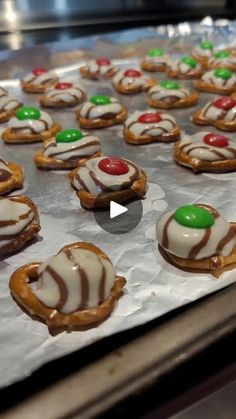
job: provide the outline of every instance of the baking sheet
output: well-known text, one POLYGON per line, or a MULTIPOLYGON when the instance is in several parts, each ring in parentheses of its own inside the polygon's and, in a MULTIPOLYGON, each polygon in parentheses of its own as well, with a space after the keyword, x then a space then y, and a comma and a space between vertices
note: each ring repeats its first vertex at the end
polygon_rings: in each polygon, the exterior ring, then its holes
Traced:
MULTIPOLYGON (((101 140, 103 153, 122 156, 134 161, 147 172, 149 183, 148 193, 143 203, 144 210, 142 220, 135 229, 124 235, 113 235, 102 230, 96 223, 92 213, 81 209, 77 198, 71 187, 66 173, 41 171, 34 166, 33 155, 40 145, 0 145, 0 154, 7 160, 13 160, 21 164, 25 170, 25 185, 22 191, 32 198, 40 210, 42 228, 39 241, 21 252, 0 262, 1 279, 0 284, 0 386, 2 387, 24 378, 44 363, 88 345, 106 336, 140 325, 174 309, 228 285, 236 280, 235 270, 227 273, 217 280, 210 275, 185 273, 166 263, 156 250, 154 242, 155 224, 164 211, 172 209, 185 203, 202 202, 215 206, 228 220, 235 220, 236 204, 234 197, 236 174, 196 174, 172 162, 172 144, 156 144, 140 146, 132 146, 125 143, 122 137, 122 126, 112 128, 94 131, 101 140), (17 306, 10 296, 8 286, 9 279, 13 271, 24 263, 43 260, 66 244, 79 240, 91 241, 108 253, 116 267, 117 273, 126 277, 127 281, 124 294, 110 317, 98 327, 86 331, 66 333, 61 333, 52 337, 44 324, 33 320, 17 306)), ((118 97, 130 111, 146 109, 146 94, 127 96, 116 94, 109 81, 100 82, 83 80, 83 84, 90 94, 106 94, 118 97)), ((190 123, 190 116, 197 107, 169 112, 176 118, 183 130, 190 134, 202 129, 190 123)), ((18 80, 1 81, 14 97, 22 98, 25 104, 37 104, 38 95, 28 95, 20 92, 18 80)), ((72 109, 48 111, 59 121, 64 129, 78 126, 72 109)), ((78 81, 78 63, 57 69, 63 80, 78 81)), ((126 68, 139 65, 137 60, 116 60, 117 64, 126 68)), ((200 106, 215 95, 201 94, 200 106)), ((159 80, 165 77, 159 73, 152 76, 159 80)), ((183 82, 185 86, 190 86, 192 82, 183 82)), ((230 138, 234 138, 236 134, 227 134, 230 138)), ((218 131, 210 128, 214 132, 218 131)))

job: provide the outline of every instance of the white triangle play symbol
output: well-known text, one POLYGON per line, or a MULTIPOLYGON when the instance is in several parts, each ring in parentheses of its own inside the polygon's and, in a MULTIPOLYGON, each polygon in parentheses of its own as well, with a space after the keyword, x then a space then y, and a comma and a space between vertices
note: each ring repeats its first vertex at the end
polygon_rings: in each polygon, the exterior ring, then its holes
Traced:
POLYGON ((110 201, 110 218, 112 219, 128 211, 128 208, 125 207, 113 201, 110 201))

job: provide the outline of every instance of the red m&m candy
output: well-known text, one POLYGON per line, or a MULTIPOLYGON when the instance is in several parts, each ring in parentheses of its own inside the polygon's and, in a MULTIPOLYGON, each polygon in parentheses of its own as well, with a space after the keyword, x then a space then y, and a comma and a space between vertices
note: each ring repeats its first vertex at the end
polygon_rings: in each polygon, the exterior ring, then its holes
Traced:
POLYGON ((142 123, 157 123, 161 121, 162 119, 161 115, 159 113, 149 112, 150 113, 145 113, 139 116, 138 121, 142 123))
POLYGON ((226 110, 229 110, 235 106, 236 106, 236 101, 231 98, 232 97, 221 97, 223 98, 218 98, 213 104, 215 107, 226 110))
POLYGON ((48 70, 43 68, 36 68, 32 70, 32 72, 35 76, 39 76, 48 72, 48 70))
POLYGON ((220 134, 212 133, 208 133, 210 134, 205 135, 203 139, 203 140, 205 143, 206 144, 215 147, 222 147, 220 148, 227 147, 229 144, 229 140, 224 135, 220 134))
POLYGON ((115 157, 108 157, 101 160, 98 165, 99 169, 108 174, 113 175, 123 175, 127 173, 128 173, 129 169, 128 164, 123 160, 119 158, 115 157))
POLYGON ((134 69, 129 69, 124 72, 124 76, 131 77, 139 77, 143 74, 139 71, 134 69))
POLYGON ((62 90, 64 89, 71 88, 73 86, 72 83, 68 82, 58 82, 57 84, 56 82, 55 88, 58 89, 62 90))
POLYGON ((105 58, 100 58, 96 60, 96 63, 101 66, 104 65, 110 65, 111 63, 111 61, 109 59, 105 58))

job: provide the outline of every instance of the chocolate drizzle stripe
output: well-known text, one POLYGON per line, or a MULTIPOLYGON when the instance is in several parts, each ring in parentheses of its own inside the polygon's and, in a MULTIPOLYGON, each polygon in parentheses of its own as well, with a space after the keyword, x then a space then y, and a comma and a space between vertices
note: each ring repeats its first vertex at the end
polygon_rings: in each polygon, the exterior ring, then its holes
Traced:
MULTIPOLYGON (((99 141, 95 140, 89 143, 85 144, 75 147, 74 147, 70 149, 65 150, 56 152, 57 153, 51 153, 50 156, 54 157, 65 154, 70 152, 82 150, 83 149, 91 146, 95 146, 100 144, 99 141)), ((55 147, 54 143, 53 146, 54 147, 55 147)))
POLYGON ((99 304, 101 304, 105 299, 105 294, 106 276, 106 270, 104 265, 101 259, 98 256, 98 260, 100 261, 102 268, 101 277, 99 283, 99 304))
POLYGON ((65 283, 63 278, 51 267, 48 265, 45 270, 49 273, 59 287, 60 297, 58 302, 55 306, 54 308, 59 311, 62 309, 66 302, 68 298, 68 291, 65 283))
POLYGON ((207 107, 203 110, 202 114, 204 115, 202 116, 205 116, 207 112, 212 105, 212 103, 209 103, 207 107))
POLYGON ((69 249, 65 251, 65 253, 68 259, 72 262, 73 266, 73 269, 76 269, 78 273, 80 278, 81 292, 81 300, 78 310, 81 309, 87 308, 88 304, 89 296, 89 280, 87 275, 85 271, 75 260, 70 250, 69 249))
POLYGON ((236 149, 235 149, 231 147, 227 147, 227 150, 231 152, 236 159, 236 149))
POLYGON ((193 259, 195 259, 198 254, 202 248, 206 245, 209 239, 211 232, 211 228, 207 228, 206 230, 205 228, 205 232, 202 238, 198 244, 192 247, 192 248, 189 253, 188 258, 193 259))
POLYGON ((219 242, 216 248, 216 252, 219 253, 220 253, 227 244, 229 242, 235 237, 235 233, 231 225, 227 233, 219 242))
POLYGON ((169 244, 168 232, 168 228, 171 222, 174 218, 174 214, 172 214, 167 220, 164 226, 163 231, 162 243, 161 244, 163 248, 167 249, 169 244))
POLYGON ((21 215, 16 219, 18 220, 0 220, 0 228, 5 227, 12 225, 18 224, 19 220, 27 219, 32 211, 31 209, 26 213, 21 215))
POLYGON ((15 238, 20 234, 18 233, 21 233, 26 230, 28 226, 32 223, 33 218, 28 221, 28 222, 21 231, 14 234, 10 234, 0 235, 0 240, 11 240, 15 238))
POLYGON ((148 132, 154 129, 157 128, 163 133, 167 133, 168 131, 166 128, 158 126, 155 127, 154 125, 153 127, 147 128, 140 132, 140 135, 144 135, 150 133, 148 132))
POLYGON ((226 158, 226 156, 222 153, 221 152, 216 150, 209 147, 203 146, 193 146, 195 147, 191 147, 189 150, 185 151, 186 154, 190 154, 190 152, 195 150, 200 149, 206 150, 210 152, 221 159, 225 160, 226 158))
POLYGON ((88 189, 85 183, 81 177, 80 174, 79 169, 76 173, 75 177, 76 181, 77 179, 78 181, 84 190, 88 190, 88 189))
POLYGON ((184 151, 184 149, 192 144, 191 142, 187 143, 186 143, 180 146, 180 150, 184 151))

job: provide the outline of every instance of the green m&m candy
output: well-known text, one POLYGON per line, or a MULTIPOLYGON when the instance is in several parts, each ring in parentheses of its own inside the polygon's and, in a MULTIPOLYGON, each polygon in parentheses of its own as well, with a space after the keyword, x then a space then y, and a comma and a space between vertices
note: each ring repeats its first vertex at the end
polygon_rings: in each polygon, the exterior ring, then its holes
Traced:
POLYGON ((84 136, 82 132, 76 129, 68 129, 66 130, 60 131, 60 132, 56 134, 56 142, 59 143, 68 143, 72 142, 77 141, 83 138, 84 136))
POLYGON ((192 68, 196 68, 197 64, 197 61, 193 58, 190 56, 184 56, 181 60, 181 62, 187 65, 192 68))
POLYGON ((208 41, 204 41, 200 43, 201 50, 202 49, 207 49, 212 50, 214 47, 213 43, 212 43, 208 41))
POLYGON ((153 48, 148 51, 148 56, 151 57, 159 57, 164 55, 164 51, 160 48, 153 48))
POLYGON ((214 75, 217 77, 221 78, 225 80, 229 79, 232 75, 232 73, 229 69, 225 68, 217 68, 216 70, 215 68, 214 75))
POLYGON ((229 52, 222 50, 217 52, 214 54, 215 59, 216 58, 228 58, 230 56, 229 52))
POLYGON ((174 218, 180 225, 191 228, 202 229, 209 228, 214 225, 214 218, 212 214, 206 209, 202 207, 195 205, 185 205, 180 207, 176 210, 174 214, 174 218))
POLYGON ((34 107, 22 106, 24 107, 19 108, 16 113, 16 116, 18 120, 39 119, 41 115, 40 110, 34 107))
POLYGON ((160 83, 160 86, 166 89, 179 89, 180 87, 179 83, 173 80, 165 80, 160 83))
POLYGON ((94 104, 95 105, 104 105, 111 104, 111 100, 108 96, 102 95, 95 95, 90 98, 90 102, 94 104))

